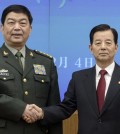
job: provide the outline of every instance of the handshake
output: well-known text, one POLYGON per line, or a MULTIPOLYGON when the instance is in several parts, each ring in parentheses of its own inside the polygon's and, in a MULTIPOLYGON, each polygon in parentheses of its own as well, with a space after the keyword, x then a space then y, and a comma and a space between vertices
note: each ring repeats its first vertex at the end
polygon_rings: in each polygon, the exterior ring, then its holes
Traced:
POLYGON ((34 104, 27 104, 27 105, 24 111, 22 116, 23 120, 24 120, 28 123, 33 123, 37 121, 38 120, 43 119, 44 115, 44 113, 42 109, 36 105, 34 104))

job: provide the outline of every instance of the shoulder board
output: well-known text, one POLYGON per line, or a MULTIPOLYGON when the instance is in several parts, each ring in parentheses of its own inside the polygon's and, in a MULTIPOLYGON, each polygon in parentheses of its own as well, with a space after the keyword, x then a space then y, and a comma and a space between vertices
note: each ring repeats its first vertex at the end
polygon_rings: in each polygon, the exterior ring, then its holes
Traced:
POLYGON ((40 55, 46 56, 47 57, 51 59, 54 58, 52 56, 42 52, 37 50, 34 50, 34 52, 40 55))

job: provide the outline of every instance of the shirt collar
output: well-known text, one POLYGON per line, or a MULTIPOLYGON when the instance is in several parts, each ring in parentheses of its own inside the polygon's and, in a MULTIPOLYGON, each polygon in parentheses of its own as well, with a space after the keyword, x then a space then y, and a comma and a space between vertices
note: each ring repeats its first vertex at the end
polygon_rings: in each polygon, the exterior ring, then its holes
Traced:
MULTIPOLYGON (((16 48, 11 47, 5 43, 5 45, 13 54, 14 55, 19 51, 15 49, 16 48)), ((25 59, 26 50, 26 47, 24 45, 20 51, 22 54, 25 59)))
MULTIPOLYGON (((105 69, 110 77, 111 76, 112 76, 113 71, 115 66, 115 62, 113 61, 114 62, 105 68, 105 69)), ((102 70, 96 63, 96 74, 97 78, 100 74, 99 75, 100 70, 102 70)))

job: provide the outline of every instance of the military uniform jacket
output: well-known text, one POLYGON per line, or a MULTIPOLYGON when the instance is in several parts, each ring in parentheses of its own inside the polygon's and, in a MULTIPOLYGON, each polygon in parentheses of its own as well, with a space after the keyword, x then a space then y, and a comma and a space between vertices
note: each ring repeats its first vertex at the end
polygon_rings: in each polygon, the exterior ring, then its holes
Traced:
POLYGON ((47 108, 44 108, 44 119, 48 121, 49 122, 56 122, 62 119, 68 118, 77 108, 78 112, 78 120, 79 118, 78 127, 78 134, 120 134, 120 66, 116 64, 115 63, 115 68, 112 75, 108 90, 106 96, 105 100, 101 113, 99 113, 98 106, 97 107, 96 87, 96 81, 95 77, 96 75, 96 71, 95 67, 83 70, 78 71, 73 73, 72 78, 70 81, 67 92, 66 91, 65 96, 63 102, 59 105, 47 108))
POLYGON ((59 93, 58 82, 57 83, 58 78, 56 68, 53 62, 53 58, 40 52, 31 50, 27 48, 26 49, 25 65, 24 72, 22 69, 19 64, 19 63, 14 55, 7 49, 5 45, 3 45, 0 49, 0 134, 48 134, 61 134, 62 129, 61 128, 61 123, 54 124, 50 125, 42 125, 40 121, 30 124, 27 123, 21 118, 26 106, 26 104, 35 104, 40 107, 43 107, 58 104, 60 101, 60 97, 59 93))

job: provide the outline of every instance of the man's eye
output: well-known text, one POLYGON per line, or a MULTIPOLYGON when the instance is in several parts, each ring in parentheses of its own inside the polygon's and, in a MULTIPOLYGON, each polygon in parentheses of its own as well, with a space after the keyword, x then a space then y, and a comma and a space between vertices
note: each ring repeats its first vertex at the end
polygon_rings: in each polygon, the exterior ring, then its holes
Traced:
POLYGON ((111 42, 106 42, 107 44, 111 44, 111 42))
POLYGON ((27 24, 25 22, 21 22, 20 24, 27 24))
POLYGON ((112 43, 110 42, 106 42, 106 45, 110 46, 112 43))
POLYGON ((96 45, 100 45, 102 43, 98 42, 96 43, 94 44, 96 45))
POLYGON ((8 22, 9 25, 14 25, 14 22, 8 22))
POLYGON ((26 23, 25 22, 21 22, 20 25, 22 26, 26 26, 26 23))

